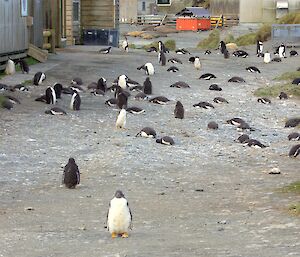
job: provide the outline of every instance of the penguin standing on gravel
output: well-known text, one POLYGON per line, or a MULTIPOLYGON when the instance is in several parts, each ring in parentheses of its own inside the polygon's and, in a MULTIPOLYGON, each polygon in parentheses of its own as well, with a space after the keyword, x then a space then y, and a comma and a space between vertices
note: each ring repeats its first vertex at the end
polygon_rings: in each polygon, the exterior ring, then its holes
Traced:
POLYGON ((15 64, 14 61, 9 58, 8 59, 5 70, 5 74, 7 75, 11 75, 15 74, 16 70, 15 68, 15 64))
POLYGON ((46 90, 45 97, 46 99, 46 103, 49 104, 55 104, 56 102, 56 93, 54 89, 52 89, 54 88, 49 86, 46 90))
POLYGON ((278 53, 280 58, 285 58, 286 56, 286 48, 284 44, 283 43, 279 46, 278 51, 278 53))
POLYGON ((73 189, 80 183, 80 173, 77 165, 74 158, 69 158, 69 160, 67 164, 64 168, 62 183, 68 188, 73 189))
POLYGON ((144 89, 143 89, 145 94, 150 95, 152 94, 152 84, 149 77, 148 76, 144 82, 144 89))
POLYGON ((128 53, 129 49, 129 46, 128 41, 126 35, 125 38, 123 42, 122 43, 122 49, 126 52, 128 53))
POLYGON ((158 41, 158 52, 161 52, 166 53, 166 51, 167 53, 166 48, 163 42, 162 41, 158 41))
POLYGON ((116 128, 120 129, 124 129, 126 124, 126 109, 121 109, 121 110, 117 118, 116 124, 116 128))
POLYGON ((110 201, 109 208, 107 215, 107 226, 108 230, 111 234, 111 237, 114 238, 120 236, 123 238, 128 238, 128 232, 130 228, 131 230, 132 224, 132 214, 127 200, 122 192, 123 191, 117 190, 115 194, 113 199, 110 201))
POLYGON ((262 57, 263 55, 263 42, 259 40, 257 40, 257 42, 256 53, 257 57, 262 57))
POLYGON ((158 60, 161 65, 164 66, 166 65, 166 57, 163 51, 162 51, 158 53, 158 60))
POLYGON ((179 101, 177 101, 174 111, 174 114, 175 118, 183 119, 184 117, 184 108, 181 102, 179 101))
POLYGON ((196 70, 200 70, 201 68, 201 64, 200 59, 197 55, 196 57, 195 55, 194 66, 196 70))
POLYGON ((81 100, 80 95, 78 94, 79 93, 74 91, 71 99, 70 105, 70 109, 73 110, 80 110, 81 100))
POLYGON ((266 64, 271 62, 271 55, 268 51, 264 53, 264 63, 266 63, 266 64))

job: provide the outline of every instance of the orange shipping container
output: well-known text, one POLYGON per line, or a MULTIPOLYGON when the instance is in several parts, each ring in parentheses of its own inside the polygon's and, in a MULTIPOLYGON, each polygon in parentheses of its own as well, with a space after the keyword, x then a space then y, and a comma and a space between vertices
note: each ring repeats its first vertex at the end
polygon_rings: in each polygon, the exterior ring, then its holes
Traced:
POLYGON ((206 30, 210 30, 211 26, 210 18, 189 18, 185 17, 183 18, 177 18, 176 23, 176 29, 180 31, 191 31, 206 30))

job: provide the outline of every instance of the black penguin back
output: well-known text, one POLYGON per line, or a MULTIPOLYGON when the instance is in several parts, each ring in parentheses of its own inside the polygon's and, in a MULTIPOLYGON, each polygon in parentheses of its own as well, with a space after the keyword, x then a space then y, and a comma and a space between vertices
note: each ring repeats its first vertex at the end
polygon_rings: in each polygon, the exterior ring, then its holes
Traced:
POLYGON ((181 102, 179 101, 177 101, 174 112, 175 118, 183 119, 184 117, 184 108, 181 102))
POLYGON ((144 93, 150 95, 152 94, 152 84, 149 77, 147 77, 144 83, 144 93))
POLYGON ((119 109, 123 109, 124 107, 126 110, 127 106, 128 97, 124 92, 120 92, 117 96, 117 107, 118 105, 119 109))
POLYGON ((64 168, 63 179, 63 185, 64 183, 66 187, 72 189, 76 187, 76 185, 80 183, 80 173, 77 165, 74 159, 75 158, 69 158, 69 160, 67 164, 64 168))

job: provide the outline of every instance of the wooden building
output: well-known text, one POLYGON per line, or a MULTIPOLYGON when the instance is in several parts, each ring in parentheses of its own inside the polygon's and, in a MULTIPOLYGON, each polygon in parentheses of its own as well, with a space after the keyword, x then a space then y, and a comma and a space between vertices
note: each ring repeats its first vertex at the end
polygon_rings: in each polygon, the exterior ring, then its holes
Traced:
POLYGON ((119 2, 119 6, 120 10, 119 19, 121 23, 135 23, 137 20, 137 12, 138 0, 120 0, 119 2))

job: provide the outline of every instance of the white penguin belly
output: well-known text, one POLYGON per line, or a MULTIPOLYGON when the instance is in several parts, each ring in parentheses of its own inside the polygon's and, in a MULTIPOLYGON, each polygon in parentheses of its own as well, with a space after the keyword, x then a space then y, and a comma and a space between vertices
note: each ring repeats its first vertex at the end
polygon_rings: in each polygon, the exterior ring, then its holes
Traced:
POLYGON ((126 203, 120 199, 119 198, 119 202, 112 203, 109 211, 108 220, 108 228, 111 233, 118 233, 116 234, 128 233, 129 228, 131 220, 131 218, 129 210, 126 203))

